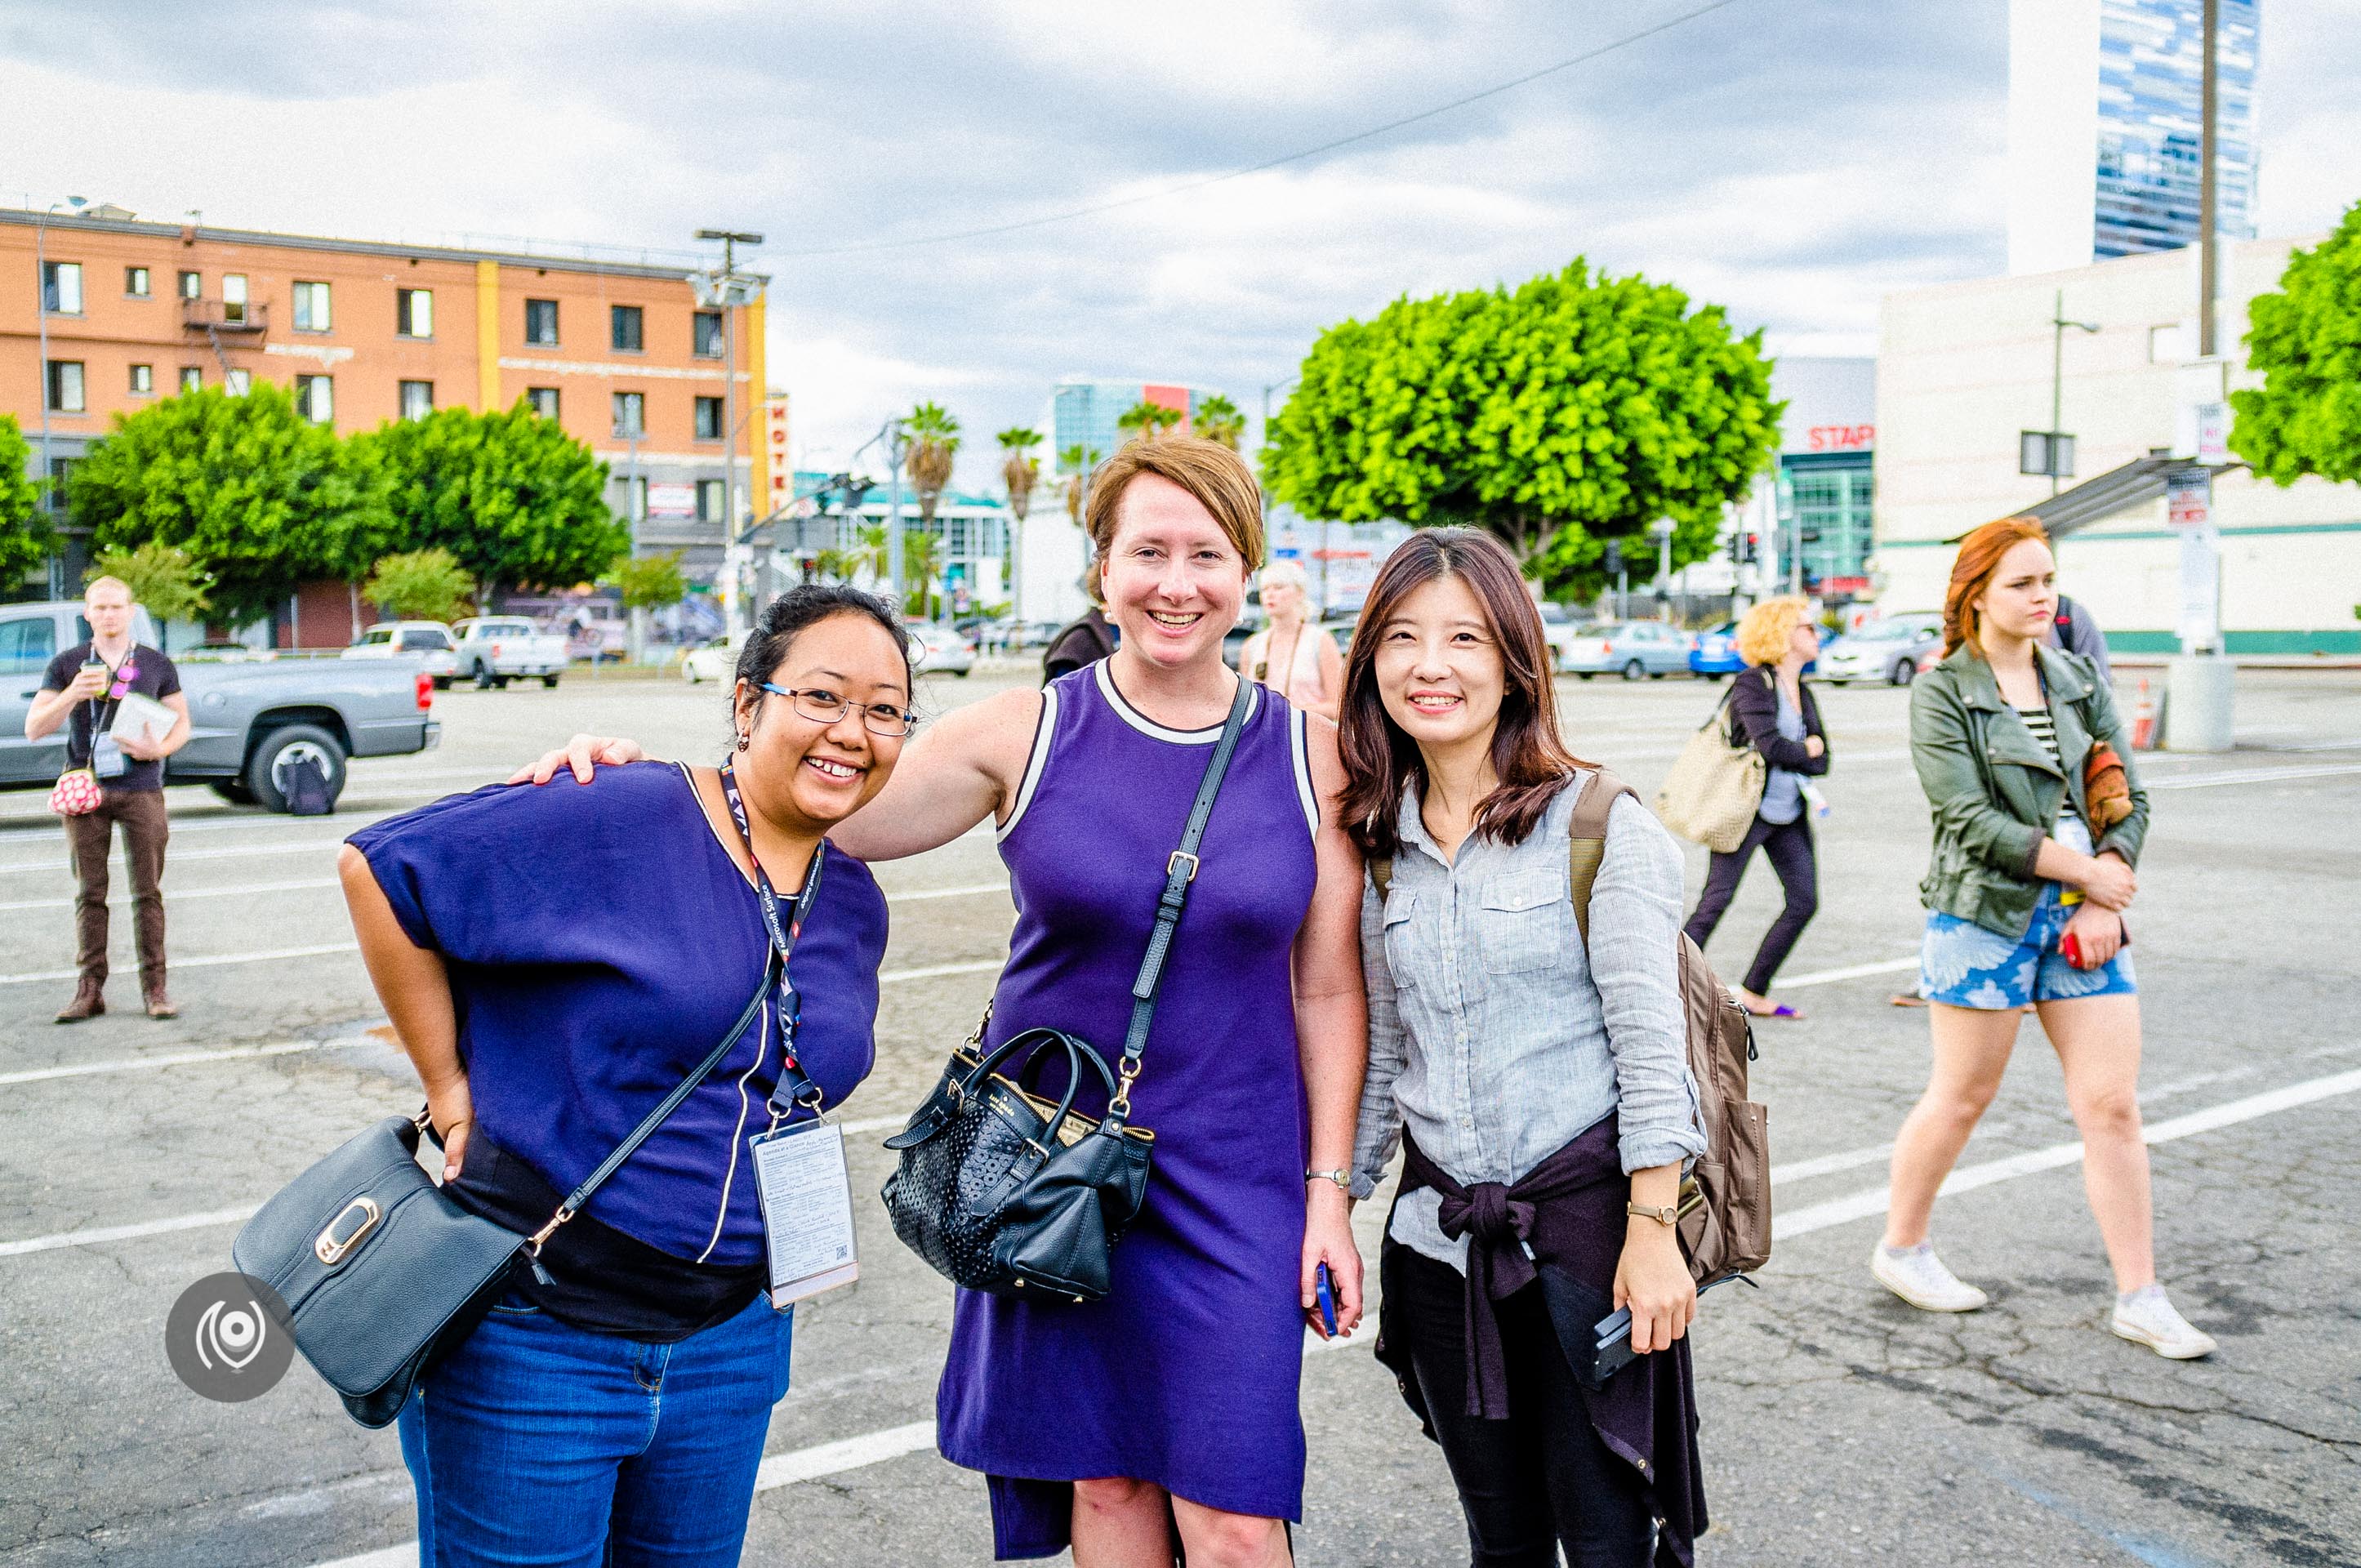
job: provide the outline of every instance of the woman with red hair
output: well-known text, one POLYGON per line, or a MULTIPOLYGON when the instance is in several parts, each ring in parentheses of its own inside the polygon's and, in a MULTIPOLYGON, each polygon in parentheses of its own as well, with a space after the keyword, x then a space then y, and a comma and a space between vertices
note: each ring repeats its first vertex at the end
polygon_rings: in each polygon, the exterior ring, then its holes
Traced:
POLYGON ((1917 990, 1929 1003, 1935 1057, 1931 1082, 1896 1135, 1886 1234, 1871 1256, 1872 1275, 1908 1303, 1931 1311, 1968 1311, 1986 1304, 1986 1293, 1956 1278, 1935 1254, 1927 1234, 1936 1194, 1998 1088, 2028 1003, 2059 1058, 2070 1108, 2083 1139, 2085 1188, 2116 1277, 2111 1332, 2172 1359, 2204 1356, 2215 1343, 2178 1314, 2155 1277, 2148 1164, 2136 1098, 2141 1019, 2123 916, 2137 888, 2134 871, 2149 815, 2147 796, 2129 769, 2130 747, 2111 693, 2088 658, 2043 645, 2057 608, 2054 562, 2039 521, 2010 517, 1970 533, 1953 566, 1945 608, 1945 658, 1911 686, 1911 751, 1933 815, 1932 865, 1919 890, 1929 911, 1917 990))

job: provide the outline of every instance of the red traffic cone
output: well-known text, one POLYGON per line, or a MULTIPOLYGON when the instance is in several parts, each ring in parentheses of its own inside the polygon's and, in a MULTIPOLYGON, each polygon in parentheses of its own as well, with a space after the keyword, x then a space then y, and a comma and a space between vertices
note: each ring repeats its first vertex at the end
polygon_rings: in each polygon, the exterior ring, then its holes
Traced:
POLYGON ((2147 678, 2142 677, 2138 682, 2137 697, 2132 727, 2131 744, 2136 751, 2147 751, 2155 748, 2157 724, 2155 706, 2150 696, 2147 678))

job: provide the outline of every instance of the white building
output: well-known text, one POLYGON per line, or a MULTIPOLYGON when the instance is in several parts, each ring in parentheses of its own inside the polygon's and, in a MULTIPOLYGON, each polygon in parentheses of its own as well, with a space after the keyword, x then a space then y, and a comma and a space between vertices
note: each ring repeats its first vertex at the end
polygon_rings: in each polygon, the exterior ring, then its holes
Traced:
MULTIPOLYGON (((1939 609, 1958 535, 2048 499, 2052 481, 2019 474, 2019 433, 2051 429, 2053 346, 2057 354, 2059 426, 2078 438, 2075 484, 2175 448, 2184 437, 2181 409, 2259 382, 2242 359, 2249 299, 2276 289, 2291 250, 2316 237, 2223 244, 2218 324, 2229 360, 2196 360, 2196 248, 2116 258, 2069 270, 1946 285, 1889 295, 1883 303, 1877 386, 1877 549, 1872 562, 1887 610, 1939 609), (2054 314, 2099 329, 2054 328, 2054 314)), ((2284 488, 2236 469, 2215 480, 2213 513, 2222 539, 2221 618, 2229 653, 2361 652, 2353 606, 2361 596, 2361 488, 2308 478, 2284 488)), ((2178 648, 2180 549, 2159 496, 2095 522, 2059 541, 2060 586, 2084 603, 2118 651, 2162 653, 2178 648)))

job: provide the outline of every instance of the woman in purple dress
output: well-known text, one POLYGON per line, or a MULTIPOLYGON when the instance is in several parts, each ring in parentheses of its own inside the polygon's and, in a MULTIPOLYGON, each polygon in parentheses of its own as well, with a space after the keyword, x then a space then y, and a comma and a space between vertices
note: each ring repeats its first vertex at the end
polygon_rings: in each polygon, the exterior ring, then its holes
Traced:
MULTIPOLYGON (((1112 1292, 1095 1304, 1039 1303, 961 1292, 939 1400, 939 1440, 945 1457, 989 1476, 997 1557, 1045 1557, 1071 1545, 1080 1568, 1170 1568, 1176 1532, 1192 1568, 1280 1568, 1291 1560, 1283 1521, 1300 1519, 1306 1450, 1298 1407, 1302 1331, 1315 1327, 1314 1270, 1330 1267, 1341 1333, 1361 1317, 1361 1264, 1348 1223, 1349 1159, 1367 1047, 1357 931, 1362 868, 1334 804, 1342 781, 1333 726, 1258 691, 1206 833, 1132 1102, 1135 1123, 1158 1134, 1146 1209, 1115 1252, 1112 1292)), ((1062 1028, 1110 1049, 1121 1043, 1165 868, 1236 688, 1220 652, 1264 552, 1258 494, 1248 468, 1226 447, 1183 436, 1126 445, 1093 478, 1088 512, 1104 602, 1122 638, 1114 656, 1034 690, 1011 690, 948 714, 910 747, 888 789, 831 834, 836 845, 866 861, 919 854, 994 817, 1019 918, 996 992, 989 1043, 1035 1025, 1062 1028)), ((569 756, 579 777, 597 761, 632 761, 635 745, 579 738, 569 756)))

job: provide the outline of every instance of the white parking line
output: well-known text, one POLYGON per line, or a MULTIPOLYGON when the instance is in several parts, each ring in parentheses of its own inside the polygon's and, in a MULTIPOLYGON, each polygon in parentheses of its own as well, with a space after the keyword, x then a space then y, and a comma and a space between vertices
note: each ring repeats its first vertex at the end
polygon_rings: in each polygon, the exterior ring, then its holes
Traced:
MULTIPOLYGON (((920 1421, 767 1457, 758 1472, 757 1492, 844 1473, 934 1447, 935 1423, 920 1421)), ((2148 1144, 2164 1143, 2361 1089, 2361 1070, 2294 1085, 2156 1124, 2145 1133, 2148 1144)), ((2033 1151, 1957 1170, 1941 1190, 1948 1195, 2080 1162, 2081 1146, 2076 1144, 2033 1151)), ((1776 1236, 1786 1239, 1885 1212, 1884 1188, 1805 1209, 1775 1223, 1776 1236)), ((315 1568, 414 1568, 418 1550, 414 1541, 321 1564, 315 1568)), ((1329 1348, 1360 1348, 1372 1343, 1376 1335, 1366 1332, 1349 1340, 1325 1343, 1329 1348)))
POLYGON ((243 1207, 29 1238, 0 1244, 0 1257, 14 1256, 242 1223, 256 1212, 257 1204, 243 1207))
MULTIPOLYGON (((310 850, 336 848, 344 841, 341 836, 333 838, 309 839, 282 843, 227 846, 218 848, 168 851, 168 865, 192 861, 205 861, 299 853, 310 850)), ((70 870, 60 853, 56 859, 0 862, 0 873, 61 872, 70 870)))
POLYGON ((1773 990, 1789 990, 1916 969, 1919 961, 1918 954, 1914 953, 1908 956, 1791 976, 1775 977, 1772 982, 1773 990))
MULTIPOLYGON (((309 946, 249 953, 173 958, 170 962, 171 970, 285 960, 304 958, 357 952, 357 944, 348 942, 309 946)), ((0 976, 0 985, 76 979, 80 970, 71 968, 0 976)))
MULTIPOLYGON (((332 877, 169 891, 164 895, 168 904, 198 899, 332 888, 339 885, 337 880, 332 877)), ((0 913, 71 908, 76 901, 71 896, 45 899, 0 902, 0 913)), ((126 907, 132 902, 128 893, 109 898, 110 907, 126 907)))
POLYGON ((2326 764, 2323 765, 2270 767, 2180 775, 2142 781, 2149 791, 2164 791, 2242 784, 2273 783, 2361 773, 2361 764, 2326 764))
POLYGON ((365 1034, 336 1038, 291 1041, 255 1046, 163 1053, 144 1057, 119 1058, 0 1073, 0 1086, 227 1060, 247 1059, 305 1053, 330 1048, 357 1047, 373 1043, 365 1034))

